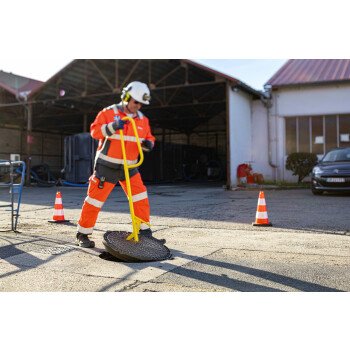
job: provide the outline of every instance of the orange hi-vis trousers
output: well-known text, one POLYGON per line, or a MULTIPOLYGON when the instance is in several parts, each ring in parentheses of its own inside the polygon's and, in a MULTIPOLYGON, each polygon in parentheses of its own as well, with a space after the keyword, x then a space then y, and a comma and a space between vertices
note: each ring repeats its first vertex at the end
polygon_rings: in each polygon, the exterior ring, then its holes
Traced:
MULTIPOLYGON (((85 234, 92 234, 100 210, 115 186, 115 184, 108 182, 104 182, 103 189, 99 188, 100 181, 94 174, 90 180, 87 195, 84 201, 80 218, 78 222, 78 232, 85 234)), ((150 218, 150 209, 147 190, 143 183, 142 179, 139 173, 137 173, 130 178, 131 190, 135 216, 139 218, 144 222, 149 224, 150 218)), ((126 181, 119 181, 119 182, 127 196, 126 181)), ((140 228, 144 228, 149 227, 144 224, 140 228)))

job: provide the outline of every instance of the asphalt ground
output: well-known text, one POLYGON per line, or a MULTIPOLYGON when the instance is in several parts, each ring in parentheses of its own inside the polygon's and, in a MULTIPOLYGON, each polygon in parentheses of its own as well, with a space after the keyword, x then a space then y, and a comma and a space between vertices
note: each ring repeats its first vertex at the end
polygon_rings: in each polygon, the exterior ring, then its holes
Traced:
MULTIPOLYGON (((255 218, 259 190, 226 191, 220 184, 203 184, 149 185, 148 190, 152 215, 152 228, 157 238, 165 238, 174 258, 169 260, 149 263, 126 263, 101 259, 100 255, 104 252, 102 237, 107 230, 131 230, 128 203, 120 187, 116 187, 102 209, 93 236, 97 246, 93 249, 84 249, 74 245, 76 226, 82 203, 86 195, 86 188, 61 187, 65 217, 69 222, 65 224, 51 224, 47 221, 52 219, 56 188, 44 188, 34 187, 24 188, 17 234, 10 230, 10 214, 4 208, 0 208, 0 291, 43 292, 85 292, 111 291, 134 292, 286 292, 323 292, 350 291, 350 242, 349 195, 331 195, 315 196, 307 189, 276 190, 264 189, 268 214, 273 227, 256 227, 251 225, 255 218)), ((9 195, 5 189, 0 189, 0 206, 8 201, 9 195)))

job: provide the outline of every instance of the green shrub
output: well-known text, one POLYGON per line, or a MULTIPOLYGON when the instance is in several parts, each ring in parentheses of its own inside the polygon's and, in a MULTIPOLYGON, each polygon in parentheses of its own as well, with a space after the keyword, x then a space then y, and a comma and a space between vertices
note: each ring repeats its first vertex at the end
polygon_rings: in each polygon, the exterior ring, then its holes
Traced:
POLYGON ((305 177, 309 175, 312 170, 312 169, 317 163, 318 159, 316 154, 310 153, 299 152, 295 153, 291 153, 287 158, 286 165, 286 169, 289 170, 293 171, 293 175, 297 175, 298 177, 298 183, 300 183, 305 177))

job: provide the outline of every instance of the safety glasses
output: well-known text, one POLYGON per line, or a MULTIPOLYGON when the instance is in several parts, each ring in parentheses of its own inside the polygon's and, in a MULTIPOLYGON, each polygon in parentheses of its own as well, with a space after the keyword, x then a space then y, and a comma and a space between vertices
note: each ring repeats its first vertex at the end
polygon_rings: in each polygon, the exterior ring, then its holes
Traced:
POLYGON ((138 101, 134 100, 133 99, 133 103, 137 105, 142 105, 142 103, 138 101))

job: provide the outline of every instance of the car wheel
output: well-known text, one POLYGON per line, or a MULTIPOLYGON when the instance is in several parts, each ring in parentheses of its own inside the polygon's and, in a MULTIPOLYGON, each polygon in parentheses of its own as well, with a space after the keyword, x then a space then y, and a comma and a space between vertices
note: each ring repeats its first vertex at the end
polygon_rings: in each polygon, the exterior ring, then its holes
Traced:
POLYGON ((315 195, 322 195, 323 193, 323 191, 321 190, 317 190, 313 188, 311 188, 312 193, 315 195))

